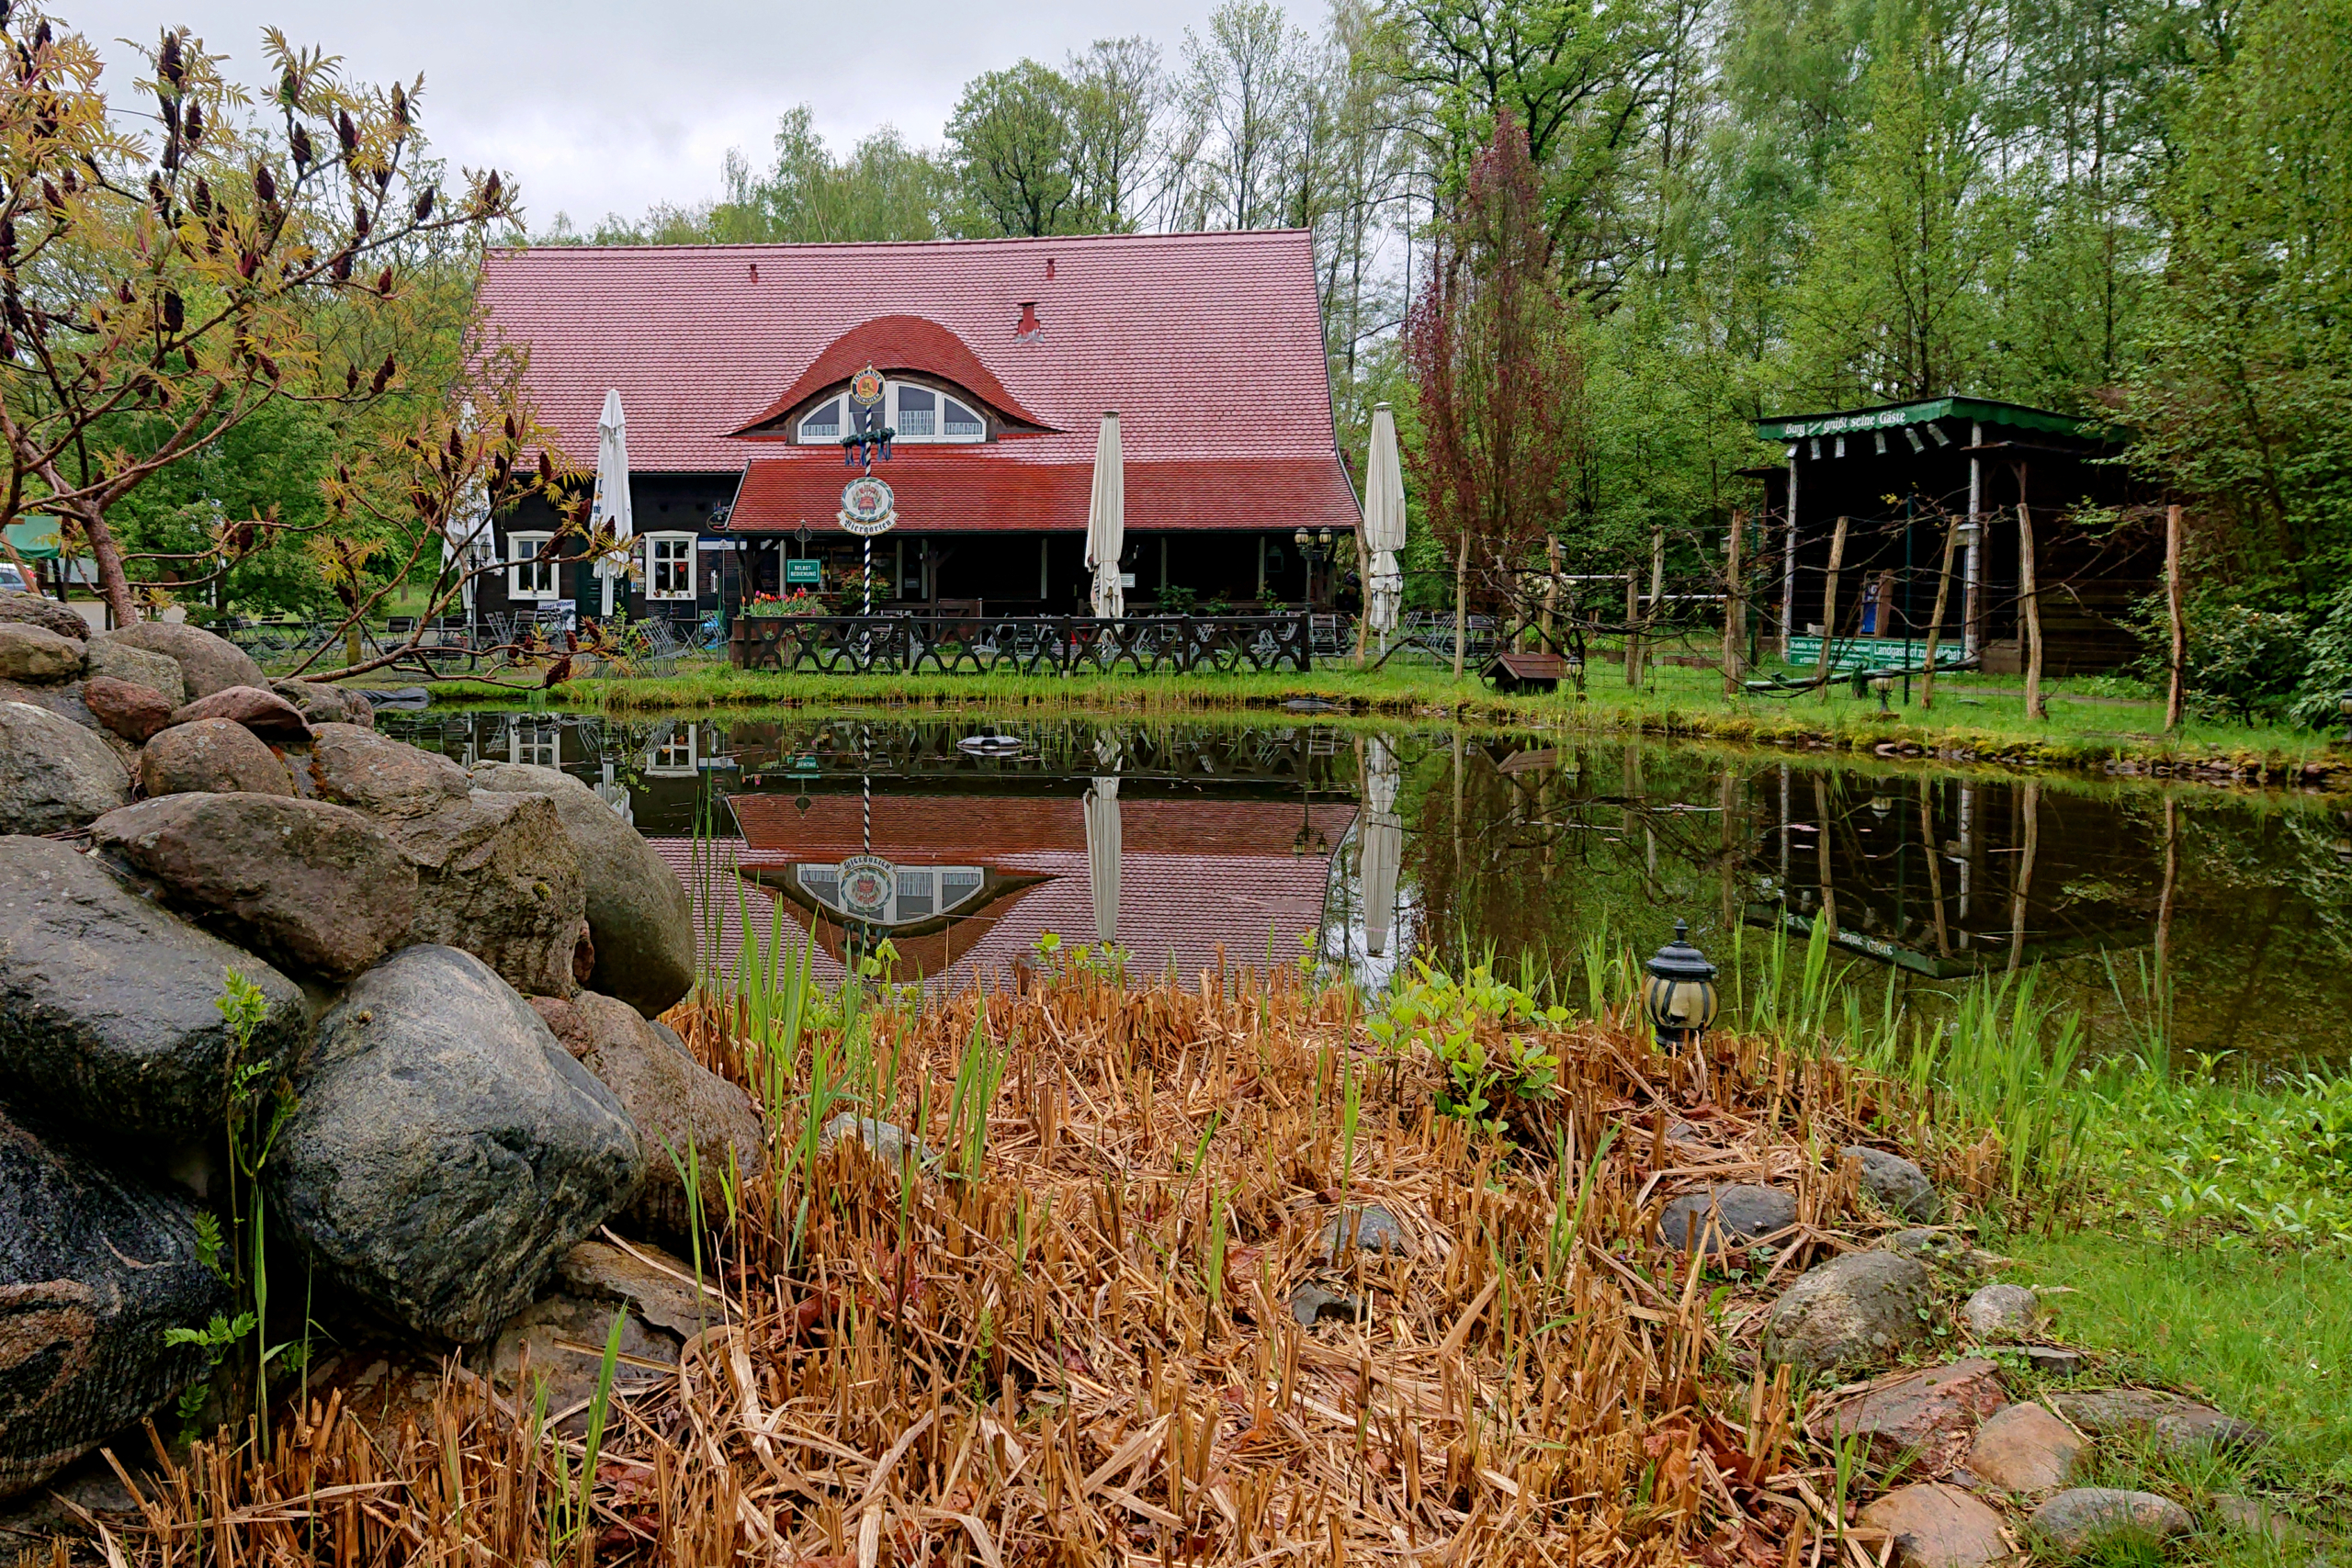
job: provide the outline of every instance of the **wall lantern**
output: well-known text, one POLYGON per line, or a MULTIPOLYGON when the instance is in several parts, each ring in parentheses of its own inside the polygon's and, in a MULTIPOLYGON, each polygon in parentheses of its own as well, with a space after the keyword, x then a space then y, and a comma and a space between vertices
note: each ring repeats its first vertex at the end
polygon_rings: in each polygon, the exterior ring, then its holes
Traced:
POLYGON ((1697 948, 1687 942, 1688 922, 1678 919, 1673 941, 1659 950, 1645 964, 1645 1008, 1659 1046, 1670 1048, 1696 1041, 1713 1021, 1719 1003, 1713 982, 1719 971, 1697 948))

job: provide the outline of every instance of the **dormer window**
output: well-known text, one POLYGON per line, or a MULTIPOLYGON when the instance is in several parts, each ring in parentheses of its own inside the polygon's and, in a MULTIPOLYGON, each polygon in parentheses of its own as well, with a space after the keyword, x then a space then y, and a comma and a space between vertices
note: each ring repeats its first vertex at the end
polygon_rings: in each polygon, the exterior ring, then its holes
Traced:
MULTIPOLYGON (((918 444, 977 443, 986 439, 986 420, 978 411, 956 396, 937 388, 890 379, 887 384, 881 423, 895 430, 898 442, 918 444)), ((845 397, 837 394, 816 405, 798 421, 796 439, 802 444, 833 444, 852 432, 845 397)))

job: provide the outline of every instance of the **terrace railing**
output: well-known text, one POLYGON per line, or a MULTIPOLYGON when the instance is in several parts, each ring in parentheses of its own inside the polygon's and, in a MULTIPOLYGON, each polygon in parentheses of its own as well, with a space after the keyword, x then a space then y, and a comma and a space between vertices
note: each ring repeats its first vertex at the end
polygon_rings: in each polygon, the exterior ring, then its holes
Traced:
POLYGON ((1297 613, 1260 616, 1159 615, 1110 619, 1071 616, 1002 617, 950 614, 833 617, 743 616, 736 619, 729 639, 729 659, 737 668, 833 673, 1001 672, 1034 673, 1311 671, 1318 639, 1309 615, 1297 613))

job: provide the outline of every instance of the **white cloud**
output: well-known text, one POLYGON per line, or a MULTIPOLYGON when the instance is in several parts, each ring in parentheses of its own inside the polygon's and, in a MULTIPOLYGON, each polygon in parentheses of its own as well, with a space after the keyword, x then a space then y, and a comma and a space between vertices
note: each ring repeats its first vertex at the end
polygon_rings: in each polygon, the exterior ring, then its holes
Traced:
MULTIPOLYGON (((409 0, 404 6, 336 10, 288 6, 281 0, 107 0, 76 8, 67 0, 58 21, 98 39, 111 63, 125 60, 112 39, 153 39, 164 24, 187 24, 247 82, 261 81, 261 29, 275 22, 298 44, 315 44, 343 57, 351 74, 370 81, 426 77, 423 122, 438 152, 458 164, 497 166, 517 177, 535 230, 563 209, 584 225, 609 211, 633 215, 657 200, 688 203, 718 194, 721 157, 733 145, 763 161, 777 117, 803 101, 837 150, 879 124, 894 124, 918 143, 935 143, 964 81, 1027 55, 1052 62, 1100 37, 1140 33, 1160 43, 1172 66, 1184 27, 1201 25, 1216 1, 1043 0, 1033 6, 977 6, 950 0, 899 0, 890 6, 746 3, 720 0, 664 6, 588 0, 526 6, 484 0, 409 0)), ((1289 0, 1294 16, 1311 28, 1322 15, 1310 0, 1289 0)))

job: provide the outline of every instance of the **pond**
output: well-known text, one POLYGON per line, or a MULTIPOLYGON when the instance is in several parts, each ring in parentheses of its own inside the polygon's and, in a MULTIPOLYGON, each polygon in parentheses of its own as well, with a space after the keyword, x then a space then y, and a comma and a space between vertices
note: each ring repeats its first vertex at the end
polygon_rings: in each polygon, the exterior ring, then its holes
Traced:
POLYGON ((380 716, 385 730, 458 758, 557 765, 592 784, 699 887, 721 959, 741 952, 744 929, 815 934, 818 972, 837 978, 845 956, 888 937, 899 977, 1005 974, 1050 939, 1069 945, 1114 941, 1151 972, 1318 959, 1378 983, 1416 957, 1442 964, 1487 950, 1514 969, 1521 953, 1580 975, 1579 952, 1597 934, 1652 950, 1679 917, 1718 963, 1755 972, 1779 931, 1799 943, 1824 923, 1873 1008, 1887 987, 1921 1004, 1986 972, 2029 971, 2085 1012, 2095 1045, 2131 1049, 2168 1002, 2174 1053, 2238 1052, 2274 1062, 2352 1057, 2352 827, 2337 800, 2071 778, 2029 778, 1767 752, 1331 723, 1310 714, 1238 723, 833 714, 616 720, 596 716, 436 711, 380 716))

